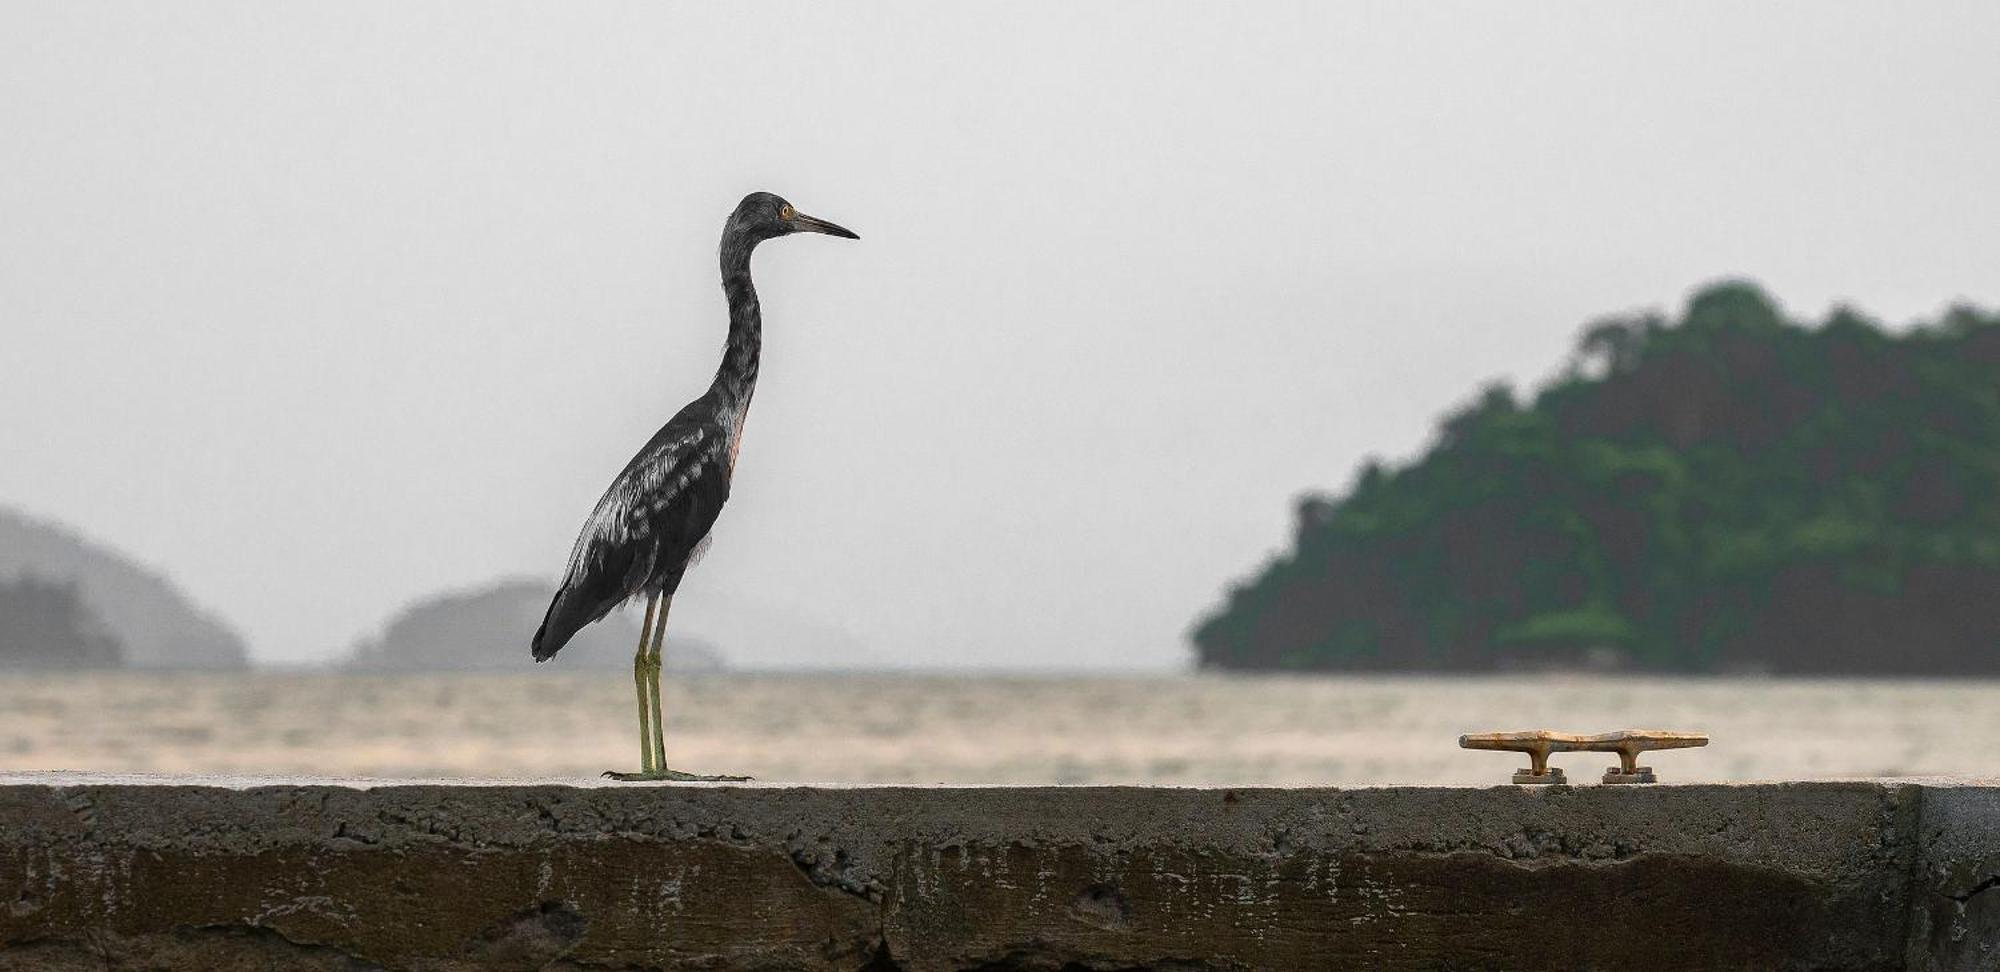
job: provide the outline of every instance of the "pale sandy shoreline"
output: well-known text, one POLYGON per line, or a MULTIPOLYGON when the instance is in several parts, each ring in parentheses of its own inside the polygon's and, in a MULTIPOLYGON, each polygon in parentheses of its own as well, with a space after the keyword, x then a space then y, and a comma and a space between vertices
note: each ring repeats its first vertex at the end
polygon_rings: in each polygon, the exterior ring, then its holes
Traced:
MULTIPOLYGON (((670 757, 682 769, 750 774, 766 781, 881 783, 1106 783, 1224 785, 1484 784, 1504 781, 1513 757, 1456 749, 1461 731, 1544 727, 1588 731, 1635 727, 1705 730, 1715 739, 1709 748, 1661 754, 1653 760, 1664 778, 1681 782, 1871 776, 2000 776, 2000 681, 1556 676, 1353 676, 859 673, 689 674, 666 681, 670 757)), ((635 760, 632 683, 614 674, 531 671, 516 675, 342 675, 306 672, 210 673, 0 674, 0 769, 386 777, 577 778, 635 760)), ((1578 754, 1555 760, 1578 779, 1595 776, 1602 758, 1578 754)))

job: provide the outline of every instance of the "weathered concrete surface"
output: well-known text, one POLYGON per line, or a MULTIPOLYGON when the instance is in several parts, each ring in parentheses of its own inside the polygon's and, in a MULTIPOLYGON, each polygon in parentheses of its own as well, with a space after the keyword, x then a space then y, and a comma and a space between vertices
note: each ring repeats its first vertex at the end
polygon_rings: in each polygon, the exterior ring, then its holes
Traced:
POLYGON ((1920 872, 1915 880, 1909 954, 1913 968, 2000 970, 2000 785, 1992 786, 1930 786, 1923 789, 1917 835, 1920 872))
POLYGON ((1927 781, 1616 787, 1292 789, 790 787, 747 785, 151 779, 0 774, 0 968, 395 969, 739 969, 1978 969, 2000 967, 2000 785, 1927 781))

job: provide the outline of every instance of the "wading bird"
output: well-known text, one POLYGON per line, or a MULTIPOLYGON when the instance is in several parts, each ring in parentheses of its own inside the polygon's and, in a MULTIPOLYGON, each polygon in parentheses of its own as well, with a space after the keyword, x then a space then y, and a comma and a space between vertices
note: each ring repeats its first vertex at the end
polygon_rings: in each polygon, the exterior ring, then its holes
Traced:
POLYGON ((709 532, 728 496, 746 416, 757 378, 761 339, 761 312, 749 269, 753 249, 766 240, 806 231, 857 240, 858 235, 829 222, 806 216, 776 195, 760 192, 746 196, 727 219, 720 244, 721 277, 729 311, 729 331, 722 362, 708 391, 675 414, 626 465, 599 500, 578 535, 563 580, 530 647, 537 663, 551 658, 581 629, 630 599, 645 598, 647 607, 633 666, 640 721, 641 771, 605 774, 620 779, 711 779, 668 769, 665 760, 660 697, 661 652, 670 604, 689 564, 707 544, 709 532))

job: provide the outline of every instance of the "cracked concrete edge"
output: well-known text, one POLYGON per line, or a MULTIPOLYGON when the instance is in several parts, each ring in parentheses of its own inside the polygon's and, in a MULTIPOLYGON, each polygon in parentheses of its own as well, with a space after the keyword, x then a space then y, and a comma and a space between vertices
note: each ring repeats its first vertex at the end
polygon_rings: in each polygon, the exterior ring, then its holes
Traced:
POLYGON ((1914 833, 1918 848, 1917 865, 1912 876, 1907 962, 1910 969, 1944 970, 2000 968, 2000 786, 1924 786, 1914 833))
POLYGON ((0 818, 7 840, 54 844, 111 840, 125 846, 235 855, 298 846, 410 848, 433 844, 536 848, 575 839, 697 840, 750 849, 780 848, 811 884, 880 905, 908 849, 1074 846, 1113 855, 1161 845, 1276 858, 1302 850, 1347 854, 1480 855, 1528 868, 1662 856, 1722 860, 1852 887, 1879 886, 1908 917, 1903 940, 1907 967, 1921 970, 2000 967, 2000 782, 1945 779, 1658 785, 1641 788, 1395 787, 1349 789, 1082 787, 808 787, 771 784, 602 784, 595 781, 373 781, 243 778, 136 778, 74 773, 0 774, 0 818))
POLYGON ((243 850, 292 842, 349 841, 361 845, 444 839, 514 847, 574 834, 717 839, 755 845, 779 844, 818 871, 885 873, 871 850, 911 839, 930 844, 1080 842, 1107 849, 1139 844, 1183 844, 1251 855, 1286 848, 1351 852, 1486 853, 1518 862, 1615 859, 1643 852, 1710 856, 1822 877, 1882 866, 1895 852, 1893 819, 1913 807, 1918 788, 1903 781, 1656 785, 1643 788, 1574 787, 1184 788, 1122 787, 820 787, 708 784, 601 785, 564 782, 479 783, 116 777, 54 773, 0 775, 0 807, 25 825, 73 834, 108 826, 127 844, 243 850), (68 813, 31 812, 20 802, 32 792, 59 801, 68 813), (844 847, 847 859, 837 865, 821 862, 816 848, 844 847))

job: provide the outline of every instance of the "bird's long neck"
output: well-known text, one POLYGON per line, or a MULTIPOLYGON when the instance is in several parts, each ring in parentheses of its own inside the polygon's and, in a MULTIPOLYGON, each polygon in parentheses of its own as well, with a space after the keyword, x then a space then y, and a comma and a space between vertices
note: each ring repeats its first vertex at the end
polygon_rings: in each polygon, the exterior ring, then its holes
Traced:
POLYGON ((739 410, 747 408, 757 380, 761 345, 761 310, 750 272, 750 256, 755 244, 725 240, 721 254, 723 287, 728 303, 730 326, 725 351, 711 390, 723 403, 739 410))

